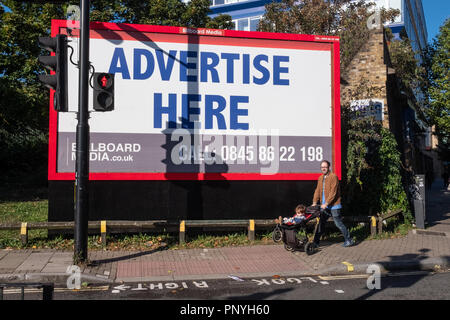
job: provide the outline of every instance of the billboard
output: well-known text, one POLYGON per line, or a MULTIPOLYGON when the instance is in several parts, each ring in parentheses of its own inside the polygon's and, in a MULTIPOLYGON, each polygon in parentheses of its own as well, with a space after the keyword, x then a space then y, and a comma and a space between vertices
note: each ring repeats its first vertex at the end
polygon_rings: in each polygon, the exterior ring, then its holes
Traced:
MULTIPOLYGON (((92 112, 92 87, 89 94, 90 118, 90 180, 316 180, 320 173, 319 165, 322 160, 331 160, 334 173, 341 177, 340 142, 339 38, 333 37, 237 31, 106 23, 91 23, 90 44, 90 60, 96 72, 107 72, 115 74, 114 112, 92 112)), ((69 113, 57 113, 50 106, 49 180, 74 180, 76 115, 78 107, 78 68, 71 63, 69 67, 69 113)), ((73 49, 72 60, 78 57, 79 29, 67 29, 65 20, 53 20, 52 25, 52 36, 59 33, 67 34, 73 49)))

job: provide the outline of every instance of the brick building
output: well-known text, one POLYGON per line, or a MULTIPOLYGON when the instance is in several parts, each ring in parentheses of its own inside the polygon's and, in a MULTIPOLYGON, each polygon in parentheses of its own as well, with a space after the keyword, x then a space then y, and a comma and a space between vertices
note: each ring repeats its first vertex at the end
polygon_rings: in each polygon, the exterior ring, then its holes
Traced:
POLYGON ((398 143, 404 165, 406 169, 416 174, 427 174, 430 183, 434 177, 440 177, 442 165, 437 156, 436 144, 429 140, 429 131, 425 124, 418 118, 415 99, 409 97, 401 91, 398 78, 391 62, 386 35, 383 28, 371 30, 370 38, 354 58, 346 69, 341 75, 341 99, 342 105, 350 105, 351 101, 359 99, 374 99, 382 101, 382 119, 383 127, 388 128, 394 135, 398 143))

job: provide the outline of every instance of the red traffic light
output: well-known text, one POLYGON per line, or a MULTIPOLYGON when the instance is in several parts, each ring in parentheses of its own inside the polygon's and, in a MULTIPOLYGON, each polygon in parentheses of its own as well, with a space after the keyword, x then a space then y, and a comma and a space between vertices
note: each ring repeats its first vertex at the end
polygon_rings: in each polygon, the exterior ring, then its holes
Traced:
POLYGON ((107 79, 106 76, 103 76, 101 79, 101 83, 102 87, 106 87, 107 83, 107 79))
POLYGON ((114 110, 114 74, 106 73, 94 73, 93 78, 94 76, 93 87, 93 106, 95 111, 102 111, 102 112, 114 110))
POLYGON ((113 81, 110 73, 101 73, 96 77, 99 88, 100 87, 103 89, 107 89, 112 85, 113 81))

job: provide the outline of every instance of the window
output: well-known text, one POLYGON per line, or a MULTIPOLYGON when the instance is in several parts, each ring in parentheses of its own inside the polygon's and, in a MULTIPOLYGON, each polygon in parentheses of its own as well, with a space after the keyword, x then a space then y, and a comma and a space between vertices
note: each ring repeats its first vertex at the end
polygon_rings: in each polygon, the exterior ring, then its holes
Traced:
POLYGON ((260 19, 259 17, 255 19, 250 19, 250 31, 255 31, 257 30, 260 19))
POLYGON ((210 5, 213 6, 217 5, 221 5, 225 3, 225 0, 210 0, 210 5))
POLYGON ((239 2, 244 0, 210 0, 210 5, 213 6, 221 5, 225 4, 229 4, 239 2))
POLYGON ((237 26, 237 30, 249 31, 249 22, 248 18, 244 18, 246 19, 239 19, 238 22, 237 26))
MULTIPOLYGON (((213 6, 226 4, 230 4, 245 1, 249 1, 247 0, 210 0, 210 5, 213 6)), ((187 0, 182 0, 185 1, 187 0)))
POLYGON ((258 17, 240 18, 242 19, 233 20, 236 30, 247 31, 256 31, 260 20, 262 16, 256 16, 258 17))

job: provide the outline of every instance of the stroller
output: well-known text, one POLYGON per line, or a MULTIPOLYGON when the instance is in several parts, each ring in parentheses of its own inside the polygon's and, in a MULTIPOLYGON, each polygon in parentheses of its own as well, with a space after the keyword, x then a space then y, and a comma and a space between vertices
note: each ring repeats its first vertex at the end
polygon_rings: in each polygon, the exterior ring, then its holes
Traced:
POLYGON ((317 233, 320 232, 319 227, 320 223, 320 219, 327 219, 326 215, 322 210, 321 212, 320 206, 311 206, 306 208, 305 219, 300 222, 300 223, 289 225, 281 223, 277 224, 273 232, 273 237, 274 242, 284 241, 284 246, 287 251, 293 252, 297 250, 305 251, 307 255, 311 255, 317 251, 317 246, 312 240, 317 233), (316 221, 312 235, 311 240, 308 239, 308 235, 307 222, 316 219, 316 221), (297 238, 297 232, 300 230, 305 230, 305 234, 304 238, 300 239, 297 238))

